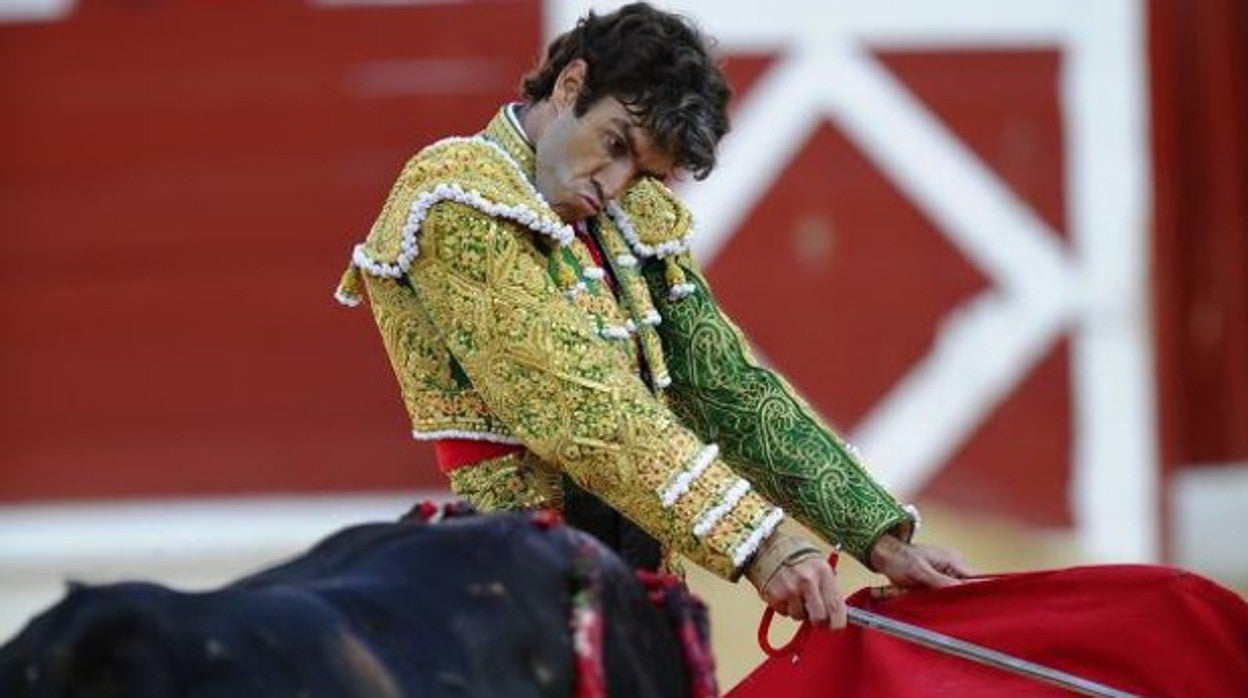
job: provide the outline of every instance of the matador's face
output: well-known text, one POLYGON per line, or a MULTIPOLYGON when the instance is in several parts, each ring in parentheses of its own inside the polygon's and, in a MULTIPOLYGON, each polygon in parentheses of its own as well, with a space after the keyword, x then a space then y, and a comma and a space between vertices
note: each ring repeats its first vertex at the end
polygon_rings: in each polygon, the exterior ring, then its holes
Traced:
POLYGON ((658 148, 620 101, 611 97, 601 98, 579 117, 574 114, 574 97, 562 104, 557 90, 552 99, 558 112, 535 145, 536 151, 535 185, 563 222, 572 223, 597 215, 608 201, 616 198, 640 177, 650 176, 665 180, 674 168, 673 159, 658 148))

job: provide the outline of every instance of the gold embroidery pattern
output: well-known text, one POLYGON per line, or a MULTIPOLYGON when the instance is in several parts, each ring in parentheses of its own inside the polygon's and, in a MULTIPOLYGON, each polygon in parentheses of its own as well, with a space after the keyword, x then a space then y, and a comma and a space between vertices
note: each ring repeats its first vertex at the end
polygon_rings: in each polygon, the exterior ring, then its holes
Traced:
POLYGON ((452 368, 453 361, 438 338, 437 328, 415 302, 411 289, 394 280, 365 276, 371 308, 400 388, 401 395, 415 432, 431 432, 452 430, 487 433, 503 437, 510 437, 510 430, 495 418, 470 384, 458 384, 452 368))
MULTIPOLYGON (((908 538, 914 518, 884 489, 876 483, 846 445, 777 374, 758 365, 738 329, 718 309, 703 278, 690 268, 684 269, 699 291, 678 303, 660 304, 665 320, 661 328, 674 380, 668 396, 673 409, 704 438, 718 442, 728 462, 773 501, 815 532, 862 560, 875 538, 889 530, 908 538)), ((662 284, 660 270, 649 270, 652 285, 662 284)))
POLYGON ((524 172, 530 173, 534 172, 536 163, 534 151, 526 136, 522 135, 513 125, 507 113, 509 106, 504 106, 487 125, 482 134, 497 143, 516 160, 524 172))
POLYGON ((493 511, 547 508, 562 509, 562 482, 560 473, 539 459, 531 451, 523 450, 454 470, 449 475, 452 491, 482 511, 493 511))
POLYGON ((634 251, 641 257, 662 256, 687 248, 687 237, 693 227, 693 219, 686 206, 662 183, 652 179, 641 179, 620 198, 620 205, 634 222, 638 245, 634 245, 634 251))
POLYGON ((423 197, 441 199, 453 194, 473 198, 483 205, 527 217, 531 228, 556 229, 567 228, 537 194, 516 163, 508 158, 502 149, 484 139, 450 138, 435 144, 407 162, 364 244, 364 250, 372 259, 381 263, 395 263, 403 254, 404 232, 428 212, 418 210, 416 204, 423 197))
POLYGON ((723 462, 714 461, 671 507, 663 507, 658 493, 665 483, 701 450, 702 444, 651 394, 622 355, 590 328, 584 312, 565 300, 555 286, 529 233, 513 224, 484 216, 478 210, 446 201, 430 210, 422 231, 422 251, 409 272, 416 299, 435 321, 441 338, 491 410, 537 456, 557 466, 662 541, 676 547, 704 566, 726 577, 738 572, 734 556, 773 507, 754 493, 746 494, 702 537, 693 535, 693 523, 719 502, 726 482, 735 478, 723 462))
POLYGON ((764 494, 782 506, 811 529, 860 558, 879 534, 891 530, 906 538, 912 532, 913 516, 873 479, 851 451, 780 376, 758 365, 738 329, 722 314, 689 256, 687 243, 693 221, 686 208, 663 184, 645 179, 621 197, 619 215, 626 217, 634 251, 651 257, 641 269, 664 320, 655 333, 662 338, 667 364, 674 380, 667 395, 670 406, 706 440, 720 442, 726 461, 764 494))
POLYGON ((662 389, 671 381, 655 327, 661 322, 661 317, 652 300, 650 290, 640 271, 642 260, 636 258, 614 221, 608 216, 599 217, 600 227, 600 238, 606 255, 619 283, 622 300, 631 311, 630 318, 633 322, 638 343, 643 355, 653 388, 662 389), (619 260, 632 258, 632 264, 623 264, 619 260))
MULTIPOLYGON (((405 263, 397 279, 365 274, 371 306, 417 432, 472 432, 521 441, 531 452, 456 471, 452 486, 483 508, 522 506, 549 501, 545 477, 563 471, 663 542, 723 577, 734 577, 763 537, 773 530, 783 512, 752 492, 741 494, 730 489, 739 480, 722 460, 713 459, 675 500, 664 506, 659 490, 694 459, 704 446, 639 378, 635 343, 602 338, 601 327, 633 321, 649 366, 666 372, 653 324, 653 301, 636 265, 620 265, 621 235, 603 216, 604 237, 626 297, 618 304, 603 280, 586 284, 586 292, 565 295, 564 272, 582 271, 592 258, 577 240, 565 247, 535 230, 549 227, 550 210, 515 166, 532 167, 526 143, 494 137, 499 129, 510 129, 500 113, 485 133, 513 155, 514 163, 484 140, 449 139, 408 162, 362 249, 377 264, 405 263), (438 199, 424 210, 415 211, 439 185, 453 185, 458 196, 438 199), (414 213, 419 213, 419 237, 410 235, 414 213), (501 217, 492 212, 508 206, 501 217)), ((663 244, 651 231, 661 227, 675 233, 680 211, 657 195, 635 219, 646 240, 663 244)))
MULTIPOLYGON (((593 267, 593 259, 583 242, 577 239, 563 253, 571 257, 570 261, 576 269, 578 276, 582 278, 585 288, 571 299, 575 305, 585 311, 594 321, 593 326, 601 336, 607 327, 624 327, 626 320, 623 310, 615 298, 605 277, 601 279, 585 278, 585 269, 593 267)), ((639 367, 636 351, 632 343, 625 337, 611 341, 628 361, 631 369, 635 372, 639 367)))

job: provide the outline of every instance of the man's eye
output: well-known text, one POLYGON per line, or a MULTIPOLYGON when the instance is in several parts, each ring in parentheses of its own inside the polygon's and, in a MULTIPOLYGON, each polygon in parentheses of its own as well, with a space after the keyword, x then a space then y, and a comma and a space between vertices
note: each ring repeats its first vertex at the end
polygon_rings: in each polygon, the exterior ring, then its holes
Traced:
POLYGON ((606 140, 606 146, 609 153, 613 156, 617 157, 623 155, 627 150, 626 145, 623 140, 615 136, 608 136, 606 140))

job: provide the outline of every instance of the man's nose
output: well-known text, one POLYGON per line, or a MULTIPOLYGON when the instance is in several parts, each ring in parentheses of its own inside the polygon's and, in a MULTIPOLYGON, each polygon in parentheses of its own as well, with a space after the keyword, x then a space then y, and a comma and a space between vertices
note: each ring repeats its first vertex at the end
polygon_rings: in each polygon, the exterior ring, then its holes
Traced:
POLYGON ((615 199, 623 193, 636 177, 636 171, 633 167, 620 163, 607 168, 595 179, 607 201, 615 199))

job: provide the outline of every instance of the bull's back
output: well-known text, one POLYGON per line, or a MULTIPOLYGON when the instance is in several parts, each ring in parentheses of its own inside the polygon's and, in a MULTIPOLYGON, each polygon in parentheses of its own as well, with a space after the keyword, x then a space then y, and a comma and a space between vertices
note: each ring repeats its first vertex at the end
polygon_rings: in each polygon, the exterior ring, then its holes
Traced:
POLYGON ((661 613, 649 604, 631 572, 613 555, 573 528, 535 524, 529 516, 514 515, 454 517, 438 524, 404 523, 371 524, 343 530, 295 559, 208 593, 184 593, 142 583, 72 588, 63 600, 33 621, 0 652, 0 696, 233 696, 571 696, 577 681, 569 621, 578 580, 596 579, 594 594, 604 620, 604 662, 612 695, 673 696, 687 691, 682 651, 661 613))

